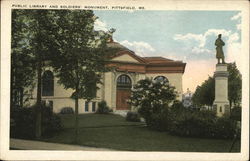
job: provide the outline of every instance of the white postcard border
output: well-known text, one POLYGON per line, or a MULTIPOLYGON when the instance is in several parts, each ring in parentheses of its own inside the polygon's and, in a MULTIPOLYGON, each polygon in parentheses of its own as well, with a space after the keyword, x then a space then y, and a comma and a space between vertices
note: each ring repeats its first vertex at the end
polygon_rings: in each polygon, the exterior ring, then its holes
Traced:
MULTIPOLYGON (((155 1, 146 0, 142 1, 138 0, 117 1, 113 0, 104 1, 98 0, 93 1, 93 0, 78 1, 74 0, 69 2, 67 1, 29 1, 25 0, 21 1, 8 1, 6 0, 1 2, 1 61, 1 98, 0 129, 1 149, 0 157, 4 160, 73 160, 244 160, 248 159, 249 153, 249 76, 249 3, 246 1, 173 1, 153 0, 155 1), (10 63, 11 19, 11 9, 32 9, 28 7, 19 8, 17 7, 12 7, 12 4, 43 5, 41 4, 54 5, 91 5, 95 6, 99 5, 118 6, 137 6, 135 7, 144 6, 148 10, 238 10, 242 12, 242 30, 241 34, 242 40, 242 52, 244 52, 244 58, 241 59, 245 70, 242 74, 243 75, 242 102, 243 111, 242 114, 242 128, 241 153, 205 153, 183 152, 101 152, 79 151, 45 151, 23 150, 9 150, 9 121, 10 112, 9 114, 10 100, 10 63)), ((40 9, 39 8, 32 8, 34 9, 40 9)))

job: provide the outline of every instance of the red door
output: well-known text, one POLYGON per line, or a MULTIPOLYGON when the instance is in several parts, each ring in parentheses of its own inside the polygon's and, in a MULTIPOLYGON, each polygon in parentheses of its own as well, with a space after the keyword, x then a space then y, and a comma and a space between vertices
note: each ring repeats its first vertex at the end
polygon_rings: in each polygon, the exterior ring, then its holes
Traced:
POLYGON ((131 93, 130 89, 117 89, 117 93, 116 98, 117 96, 116 101, 116 109, 119 110, 130 110, 130 104, 127 103, 127 101, 130 97, 131 93))
POLYGON ((116 109, 119 110, 130 110, 130 104, 127 103, 127 102, 131 95, 131 89, 132 85, 131 80, 128 75, 122 74, 124 75, 120 75, 117 79, 117 85, 116 102, 116 109))

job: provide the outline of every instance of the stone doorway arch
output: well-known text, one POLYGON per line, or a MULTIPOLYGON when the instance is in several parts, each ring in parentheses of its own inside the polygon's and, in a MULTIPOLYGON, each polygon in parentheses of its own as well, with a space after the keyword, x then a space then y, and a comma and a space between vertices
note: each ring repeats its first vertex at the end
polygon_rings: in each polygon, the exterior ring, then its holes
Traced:
POLYGON ((131 92, 132 82, 129 76, 125 74, 121 74, 117 79, 116 84, 116 110, 130 110, 131 108, 130 104, 127 103, 127 102, 131 95, 131 92))

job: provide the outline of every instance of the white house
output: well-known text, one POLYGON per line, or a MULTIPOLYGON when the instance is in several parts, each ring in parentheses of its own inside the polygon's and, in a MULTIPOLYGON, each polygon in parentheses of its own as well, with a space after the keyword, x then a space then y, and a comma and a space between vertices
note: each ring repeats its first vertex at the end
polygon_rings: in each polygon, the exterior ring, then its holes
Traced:
POLYGON ((188 87, 186 94, 185 92, 182 97, 182 102, 184 107, 190 107, 192 104, 192 98, 193 94, 189 89, 188 87))
MULTIPOLYGON (((141 57, 137 55, 132 51, 128 49, 116 42, 112 41, 108 43, 108 47, 117 49, 117 51, 108 64, 108 65, 116 68, 112 71, 104 73, 102 80, 103 84, 99 84, 100 89, 97 92, 96 98, 95 98, 89 102, 83 99, 79 99, 79 113, 90 113, 96 111, 97 107, 97 102, 104 100, 107 102, 108 106, 114 110, 130 110, 130 106, 127 102, 127 100, 130 96, 132 86, 138 81, 147 77, 154 79, 167 79, 171 85, 175 86, 178 92, 178 98, 181 102, 182 98, 182 77, 185 70, 186 63, 184 63, 181 61, 176 61, 168 59, 161 57, 141 57)), ((60 112, 63 107, 71 107, 74 109, 75 104, 74 100, 70 98, 73 91, 71 90, 65 90, 62 86, 57 83, 58 78, 54 77, 53 70, 50 66, 43 70, 42 83, 42 100, 48 103, 52 108, 53 106, 53 111, 57 113, 60 112)), ((29 101, 32 105, 36 100, 36 89, 30 92, 30 97, 29 101)))

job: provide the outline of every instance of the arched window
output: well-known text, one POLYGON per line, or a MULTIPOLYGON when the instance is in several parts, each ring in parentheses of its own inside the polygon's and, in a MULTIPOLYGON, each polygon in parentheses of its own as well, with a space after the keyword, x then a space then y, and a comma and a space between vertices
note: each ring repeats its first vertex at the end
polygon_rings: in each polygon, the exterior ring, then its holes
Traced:
POLYGON ((124 74, 122 75, 120 75, 117 80, 117 87, 124 88, 131 88, 132 87, 132 83, 130 78, 128 78, 130 77, 124 74))
POLYGON ((158 76, 154 78, 155 81, 160 82, 164 81, 165 82, 169 82, 169 81, 166 77, 162 76, 158 76))
POLYGON ((47 71, 44 72, 42 78, 42 96, 53 96, 54 94, 54 77, 52 72, 47 70, 47 71))

